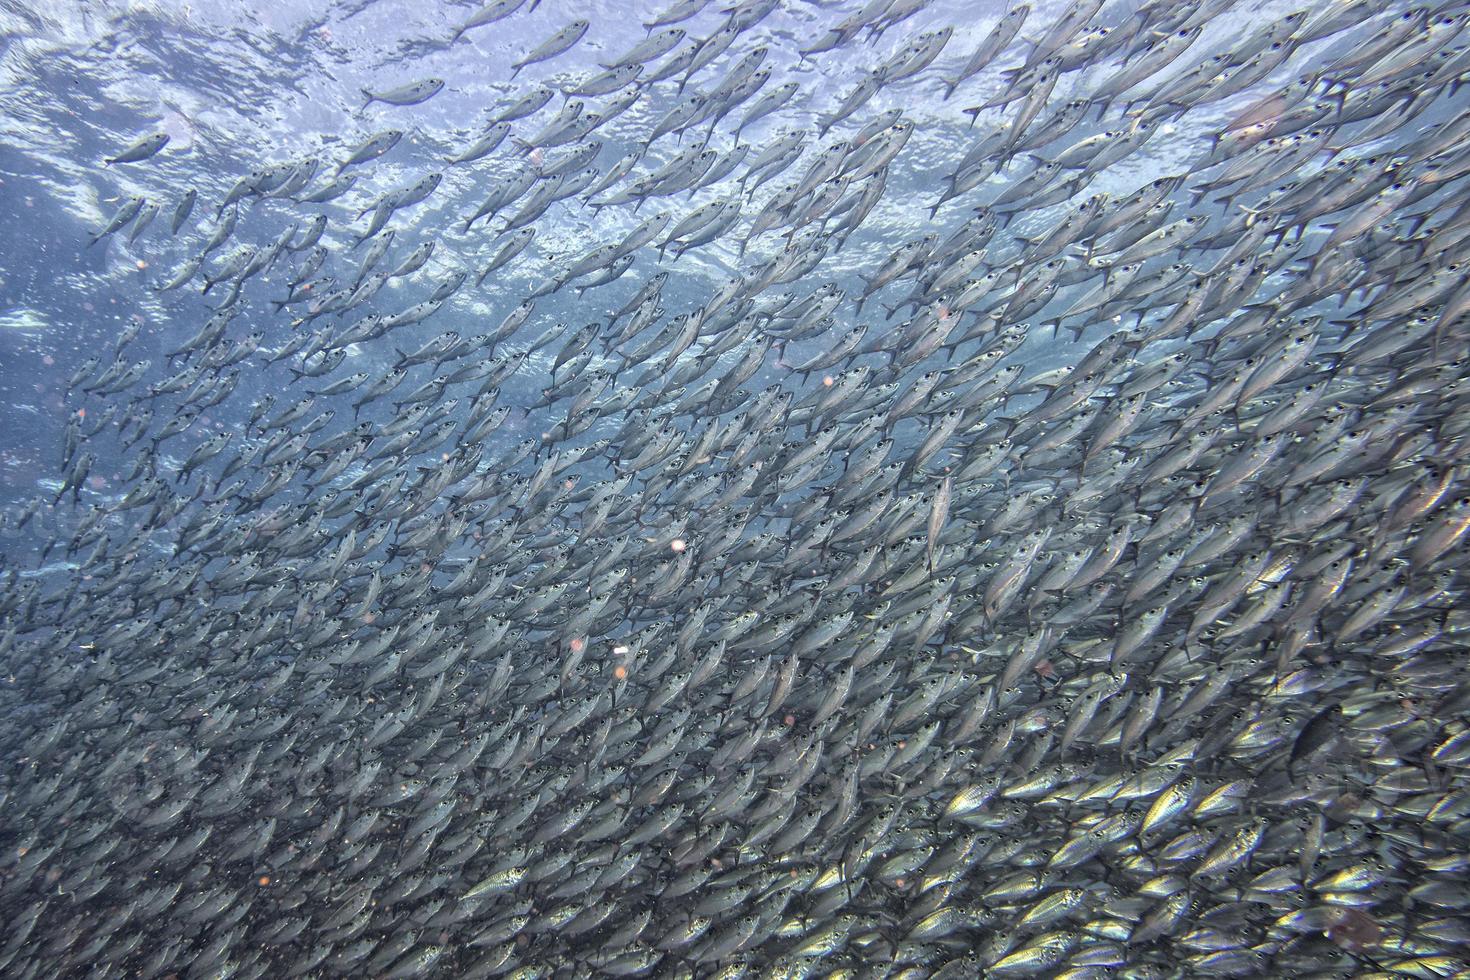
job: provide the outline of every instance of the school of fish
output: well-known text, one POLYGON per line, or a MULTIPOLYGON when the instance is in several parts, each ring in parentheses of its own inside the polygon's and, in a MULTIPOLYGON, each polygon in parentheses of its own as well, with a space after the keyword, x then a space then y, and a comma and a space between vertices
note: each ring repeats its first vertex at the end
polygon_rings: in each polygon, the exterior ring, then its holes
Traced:
MULTIPOLYGON (((10 540, 0 591, 0 975, 7 977, 1449 977, 1470 975, 1470 467, 1470 3, 1334 0, 1251 21, 1246 0, 1104 2, 951 12, 952 28, 912 30, 940 0, 681 2, 640 12, 647 38, 589 75, 557 74, 557 59, 600 31, 584 19, 486 65, 512 87, 439 167, 389 185, 372 179, 447 81, 413 69, 362 93, 362 131, 334 156, 296 156, 192 187, 161 178, 168 133, 121 140, 86 172, 136 189, 77 249, 183 248, 184 262, 147 281, 183 341, 152 352, 142 323, 73 364, 53 482, 2 517, 10 540), (550 228, 575 219, 597 238, 533 289, 509 288, 550 228), (945 157, 904 109, 864 109, 878 91, 963 105, 945 157), (829 105, 782 75, 792 63, 850 64, 848 87, 829 105), (1141 166, 1151 148, 1182 141, 1188 162, 1161 174, 1141 166), (815 34, 775 30, 790 7, 821 21, 815 34), (128 470, 99 490, 99 458, 124 458, 128 470), (721 282, 695 261, 707 253, 734 270, 721 282)), ((527 16, 538 0, 448 7, 440 47, 470 44, 527 16)))

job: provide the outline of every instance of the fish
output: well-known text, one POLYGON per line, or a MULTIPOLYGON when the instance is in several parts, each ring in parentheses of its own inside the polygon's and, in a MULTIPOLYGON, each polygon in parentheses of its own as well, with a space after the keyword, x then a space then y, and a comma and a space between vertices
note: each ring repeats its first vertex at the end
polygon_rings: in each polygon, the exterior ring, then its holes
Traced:
POLYGON ((1010 44, 1023 28, 1031 13, 1030 4, 1022 3, 1008 10, 968 57, 953 79, 944 80, 946 88, 944 99, 949 99, 963 82, 985 69, 1010 44))
POLYGON ((503 143, 510 132, 509 124, 501 122, 489 128, 481 137, 464 150, 446 159, 448 163, 453 164, 472 162, 490 154, 503 143))
MULTIPOLYGON (((375 92, 366 88, 359 89, 364 99, 362 109, 375 102, 381 102, 396 106, 407 106, 421 104, 438 94, 445 87, 445 80, 435 77, 431 77, 375 92)), ((358 151, 375 149, 375 140, 382 141, 386 134, 371 139, 358 151)), ((380 155, 398 141, 389 137, 387 148, 373 155, 380 155)))
MULTIPOLYGON (((1234 3, 1017 6, 985 16, 936 0, 634 4, 566 25, 522 0, 469 4, 440 30, 376 19, 365 42, 332 49, 343 79, 377 79, 374 45, 429 82, 366 95, 415 113, 414 125, 365 134, 350 124, 352 87, 307 64, 297 82, 317 103, 264 136, 253 128, 279 77, 252 43, 211 98, 208 153, 176 154, 166 167, 111 168, 18 115, 14 151, 48 247, 12 249, 5 278, 26 300, 0 321, 26 337, 0 371, 19 429, 0 457, 0 807, 0 971, 9 975, 722 976, 1457 975, 1463 971, 1468 694, 1458 653, 1465 633, 1470 258, 1463 10, 1315 1, 1286 13, 1234 3), (126 252, 64 248, 77 189, 119 208, 87 234, 128 232, 126 252), (217 208, 208 228, 188 221, 199 195, 217 208), (469 100, 415 109, 446 85, 469 100)), ((111 51, 56 41, 82 94, 111 51)), ((77 97, 46 72, 18 75, 19 97, 46 106, 77 97)), ((121 146, 146 122, 120 103, 98 140, 121 146)), ((174 29, 117 24, 124 50, 174 29)), ((154 65, 129 62, 127 80, 168 92, 154 65)), ((322 42, 375 14, 371 6, 311 35, 322 42)))
POLYGON ((591 27, 590 22, 586 20, 576 20, 566 25, 529 52, 525 57, 512 63, 512 78, 527 66, 550 60, 569 50, 585 36, 591 27))
POLYGON ((682 42, 686 35, 686 29, 674 27, 668 27, 662 30, 652 32, 643 40, 634 45, 618 58, 606 63, 601 63, 602 68, 609 70, 627 66, 644 65, 661 57, 682 42))
POLYGON ((528 90, 519 98, 495 113, 491 121, 493 125, 522 119, 533 114, 549 102, 557 91, 547 85, 536 85, 528 90))
POLYGON ((102 230, 94 234, 89 242, 89 247, 97 242, 121 229, 133 221, 148 202, 146 198, 140 195, 126 199, 115 212, 113 216, 102 230))
POLYGON ((163 132, 148 135, 139 139, 113 156, 105 158, 104 162, 108 166, 121 163, 128 163, 139 162, 149 159, 161 152, 170 140, 170 134, 163 132))
POLYGON ((170 235, 176 235, 181 227, 185 224, 192 213, 197 197, 197 190, 190 188, 181 196, 170 219, 170 235))
POLYGON ((348 167, 379 158, 394 148, 402 138, 404 132, 390 129, 378 132, 370 136, 352 150, 344 161, 338 165, 336 172, 338 177, 348 167))
POLYGON ((483 4, 456 28, 450 39, 451 44, 458 42, 469 31, 498 22, 510 16, 525 5, 526 0, 493 0, 483 4))
POLYGON ((139 211, 128 234, 128 240, 130 244, 136 241, 142 234, 147 227, 157 215, 159 208, 157 204, 150 202, 139 211))

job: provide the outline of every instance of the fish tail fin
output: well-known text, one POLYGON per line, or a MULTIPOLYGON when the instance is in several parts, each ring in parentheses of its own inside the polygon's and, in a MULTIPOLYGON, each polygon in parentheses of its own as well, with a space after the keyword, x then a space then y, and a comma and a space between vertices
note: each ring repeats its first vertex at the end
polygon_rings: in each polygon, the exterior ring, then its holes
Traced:
POLYGON ((1007 438, 1011 437, 1020 425, 1023 420, 1013 417, 997 415, 995 419, 1005 425, 1007 438))
POLYGON ((365 100, 359 110, 364 109, 374 101, 375 101, 375 96, 365 88, 359 89, 365 100))
MULTIPOLYGON (((1247 228, 1251 227, 1260 216, 1269 213, 1263 208, 1253 208, 1248 205, 1237 201, 1236 206, 1246 213, 1245 224, 1247 228)), ((1282 229, 1282 237, 1284 237, 1286 229, 1282 229)))
POLYGON ((1428 212, 1421 213, 1409 216, 1406 220, 1410 227, 1406 231, 1405 238, 1411 238, 1418 234, 1430 217, 1428 212))
POLYGON ((1360 322, 1358 319, 1347 319, 1343 320, 1334 320, 1328 321, 1329 325, 1337 327, 1343 331, 1338 339, 1341 342, 1346 340, 1354 333, 1360 322))

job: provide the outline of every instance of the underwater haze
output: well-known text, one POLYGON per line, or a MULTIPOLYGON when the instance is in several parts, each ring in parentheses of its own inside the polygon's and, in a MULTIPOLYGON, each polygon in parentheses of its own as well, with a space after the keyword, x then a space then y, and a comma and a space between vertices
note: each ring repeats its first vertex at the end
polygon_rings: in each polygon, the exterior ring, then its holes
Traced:
POLYGON ((8 0, 0 11, 0 765, 0 976, 17 978, 1464 977, 1470 972, 1470 621, 1470 1, 684 0, 665 2, 8 0))

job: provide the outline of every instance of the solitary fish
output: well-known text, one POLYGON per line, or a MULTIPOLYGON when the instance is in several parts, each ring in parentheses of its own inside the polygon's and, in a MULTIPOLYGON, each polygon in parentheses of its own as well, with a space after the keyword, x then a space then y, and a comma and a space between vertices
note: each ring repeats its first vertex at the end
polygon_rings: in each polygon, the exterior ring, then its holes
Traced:
POLYGON ((444 88, 445 82, 440 78, 429 78, 376 93, 366 88, 362 88, 361 92, 365 98, 362 109, 376 101, 398 106, 405 106, 419 104, 431 98, 444 88))
POLYGON ((513 63, 511 77, 514 78, 524 67, 551 59, 566 51, 576 44, 589 30, 590 22, 583 20, 577 20, 564 27, 530 52, 524 58, 513 63))
POLYGON ((927 564, 931 572, 934 570, 934 556, 938 540, 947 520, 951 504, 953 481, 952 476, 946 476, 935 493, 931 506, 927 526, 926 554, 927 564))
POLYGON ((197 200, 197 191, 191 187, 181 198, 176 207, 171 220, 170 234, 176 234, 190 216, 197 200))
POLYGON ((138 162, 152 157, 162 150, 165 145, 170 141, 170 137, 167 133, 159 132, 142 138, 131 145, 115 156, 104 159, 107 165, 122 163, 138 162))
POLYGON ((451 43, 456 42, 470 30, 496 22, 507 17, 523 6, 526 0, 495 0, 485 4, 457 28, 451 38, 451 43))
POLYGON ((404 134, 400 130, 386 130, 372 135, 357 146, 337 168, 338 175, 348 167, 375 159, 385 154, 395 147, 404 134))

